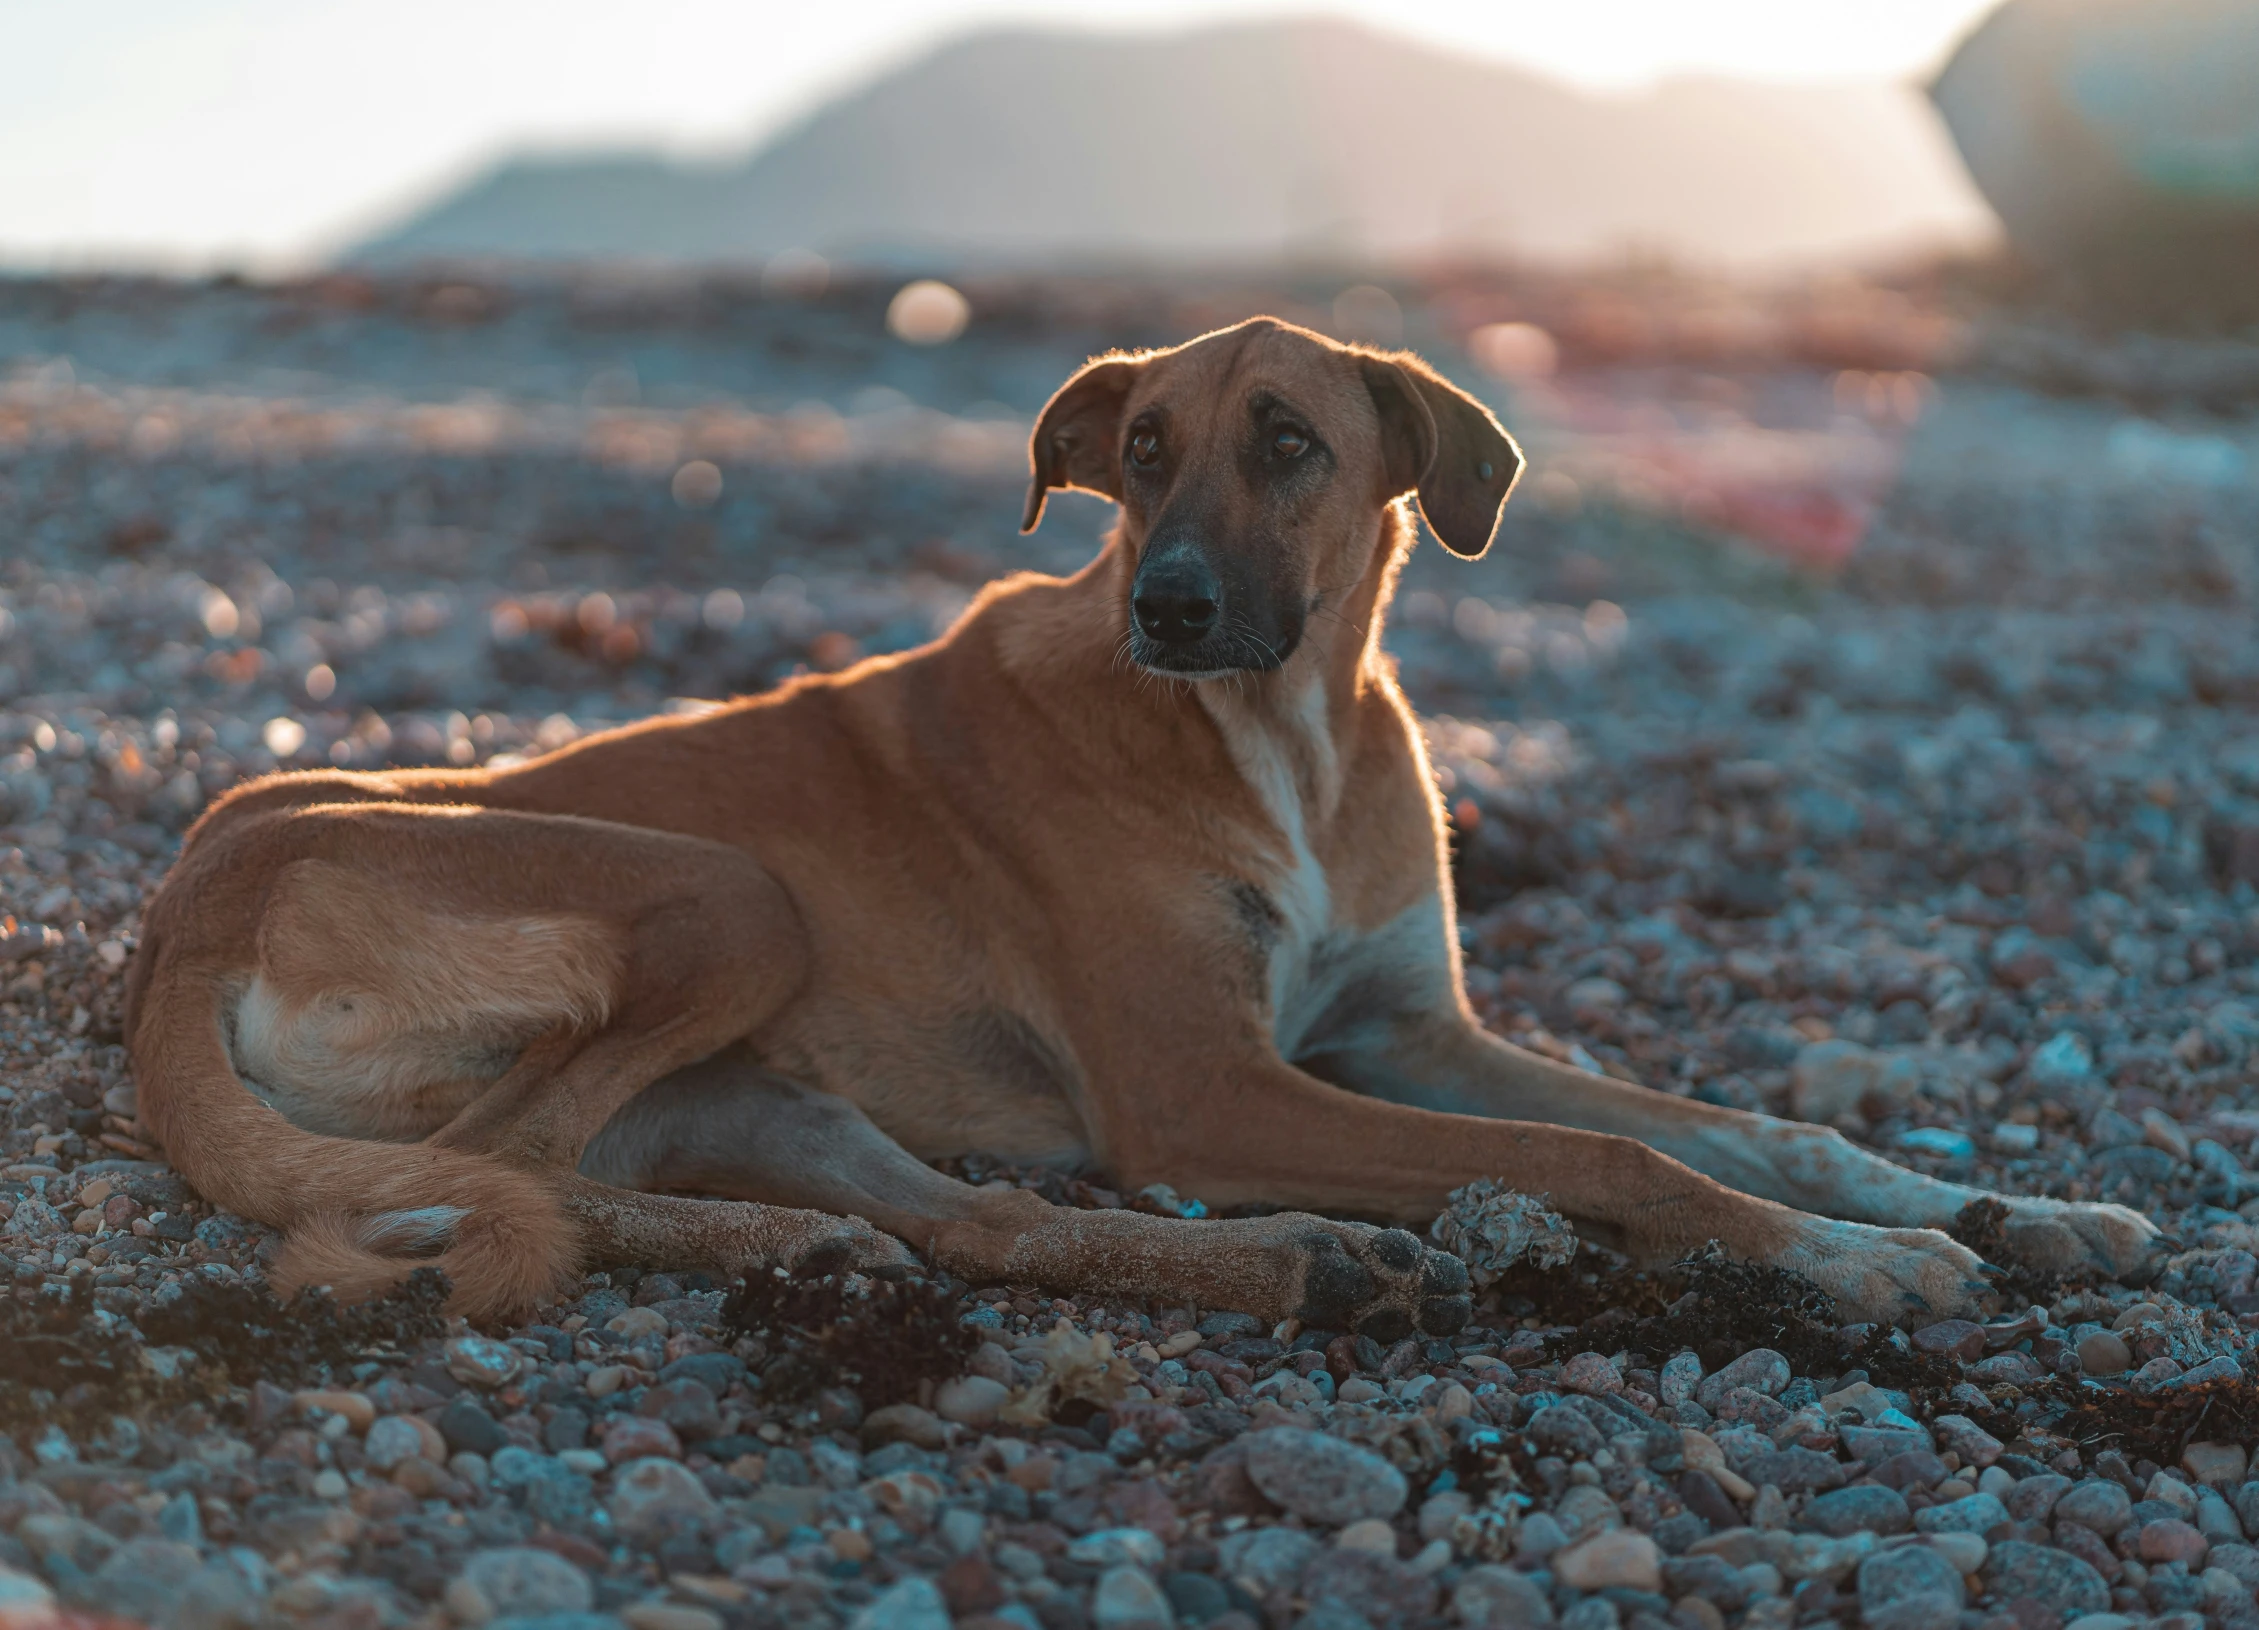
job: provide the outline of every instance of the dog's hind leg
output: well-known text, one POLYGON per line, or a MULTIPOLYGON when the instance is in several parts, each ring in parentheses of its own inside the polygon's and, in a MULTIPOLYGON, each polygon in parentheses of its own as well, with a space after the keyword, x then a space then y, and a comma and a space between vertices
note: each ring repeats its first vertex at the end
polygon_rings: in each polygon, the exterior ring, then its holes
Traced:
POLYGON ((1030 1191, 978 1189, 932 1170, 888 1137, 848 1101, 766 1074, 749 1054, 735 1048, 657 1082, 620 1111, 588 1147, 581 1171, 602 1184, 734 1197, 803 1217, 815 1211, 852 1213, 909 1242, 950 1272, 976 1283, 1034 1283, 1050 1290, 1215 1307, 1397 1339, 1416 1330, 1447 1335, 1470 1317, 1466 1273, 1457 1259, 1429 1249, 1408 1232, 1290 1213, 1255 1219, 1183 1221, 1129 1211, 1055 1208, 1030 1191))

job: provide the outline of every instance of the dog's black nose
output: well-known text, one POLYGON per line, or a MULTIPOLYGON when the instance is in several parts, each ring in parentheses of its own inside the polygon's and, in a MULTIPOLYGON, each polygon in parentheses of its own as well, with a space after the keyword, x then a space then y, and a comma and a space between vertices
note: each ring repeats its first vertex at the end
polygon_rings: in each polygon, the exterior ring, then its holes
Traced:
POLYGON ((1156 564, 1140 572, 1133 592, 1132 609, 1139 631, 1157 642, 1173 645, 1193 645, 1210 633, 1218 621, 1220 588, 1213 573, 1195 561, 1179 560, 1156 564))

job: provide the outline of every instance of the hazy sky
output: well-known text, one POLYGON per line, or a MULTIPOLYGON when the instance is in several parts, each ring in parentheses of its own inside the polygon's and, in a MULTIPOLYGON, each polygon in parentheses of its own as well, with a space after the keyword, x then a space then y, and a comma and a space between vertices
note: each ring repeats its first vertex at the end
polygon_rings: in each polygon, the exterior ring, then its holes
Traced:
POLYGON ((1266 0, 1143 0, 1135 7, 1078 0, 311 0, 0 0, 0 262, 287 266, 353 237, 513 147, 635 144, 735 151, 834 90, 966 28, 1002 22, 1153 28, 1269 13, 1327 10, 1598 86, 1629 86, 1688 71, 1783 79, 1903 76, 1930 69, 1990 0, 1572 0, 1340 0, 1314 6, 1266 0))

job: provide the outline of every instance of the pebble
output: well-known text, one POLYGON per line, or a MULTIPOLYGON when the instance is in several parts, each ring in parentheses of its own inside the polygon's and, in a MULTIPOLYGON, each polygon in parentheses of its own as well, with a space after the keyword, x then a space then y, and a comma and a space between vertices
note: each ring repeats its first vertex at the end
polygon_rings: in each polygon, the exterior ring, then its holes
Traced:
POLYGON ((2004 1541, 1993 1546, 1984 1565, 1983 1579, 1988 1588, 2005 1600, 2029 1600, 2067 1618, 2104 1611, 2111 1605, 2108 1585, 2090 1564, 2061 1550, 2019 1541, 2004 1541))
POLYGON ((1409 1489, 1402 1473, 1380 1456, 1367 1449, 1302 1428, 1278 1427, 1251 1433, 1246 1439, 1246 1469, 1256 1486, 1274 1503, 1310 1521, 1337 1527, 1369 1517, 1390 1518, 1405 1504, 1409 1489))
POLYGON ((918 1575, 911 1575, 890 1586, 856 1614, 851 1621, 851 1630, 951 1630, 951 1616, 939 1590, 931 1580, 918 1575))
POLYGON ((1096 1568, 1131 1567, 1157 1570, 1166 1559, 1167 1547, 1159 1537, 1147 1530, 1133 1527, 1118 1527, 1091 1532, 1068 1543, 1066 1555, 1075 1563, 1096 1568))
POLYGON ((2151 1563, 2182 1562, 2194 1567, 2200 1565, 2211 1544, 2201 1532, 2188 1522, 2175 1518, 2159 1518, 2143 1524, 2138 1534, 2138 1550, 2143 1561, 2151 1563))
POLYGON ((992 1424, 999 1410, 1009 1397, 1010 1389, 999 1382, 984 1376, 964 1375, 945 1381, 936 1389, 933 1410, 941 1419, 976 1428, 992 1424))
POLYGON ((2243 1482, 2248 1464, 2247 1451, 2243 1445, 2205 1441, 2191 1443, 2182 1451, 2181 1464, 2199 1483, 2214 1486, 2236 1485, 2243 1482))
POLYGON ((697 1478, 671 1458, 646 1458, 616 1468, 607 1507, 622 1531, 633 1537, 657 1531, 674 1517, 710 1518, 716 1510, 713 1499, 697 1478))
POLYGON ((1471 1567, 1452 1589, 1451 1608, 1461 1624, 1486 1630, 1518 1630, 1553 1623, 1553 1610, 1541 1587, 1524 1573, 1494 1563, 1471 1567))
POLYGON ((376 1470, 388 1472, 405 1460, 424 1457, 426 1445, 420 1423, 409 1417, 387 1416, 373 1423, 369 1428, 363 1444, 364 1455, 369 1465, 376 1470))
POLYGON ((2107 1377, 2123 1374, 2133 1363, 2133 1353, 2120 1335, 2107 1331, 2095 1331, 2078 1341, 2076 1350, 2082 1372, 2090 1376, 2107 1377))
POLYGON ((1927 1546, 1913 1545, 1875 1552, 1857 1565, 1856 1586, 1865 1623, 1872 1630, 1948 1630, 1957 1623, 1966 1595, 1962 1577, 1949 1561, 1927 1546))
POLYGON ((448 1608, 466 1622, 478 1623, 493 1617, 532 1617, 553 1613, 586 1613, 593 1607, 594 1595, 590 1579, 582 1570, 550 1550, 531 1547, 504 1547, 475 1552, 465 1563, 461 1573, 448 1590, 448 1608), (484 1616, 475 1616, 482 1605, 484 1616))
POLYGON ((1628 1529, 1611 1529, 1582 1540, 1552 1555, 1551 1564, 1557 1581, 1574 1590, 1597 1591, 1618 1588, 1654 1592, 1661 1586, 1661 1554, 1651 1536, 1628 1529))
POLYGON ((1769 1397, 1779 1395, 1793 1376, 1787 1359, 1774 1350, 1759 1348, 1742 1354, 1702 1380, 1696 1388, 1696 1401, 1714 1412, 1727 1393, 1744 1386, 1769 1397))
POLYGON ((375 1408, 365 1394, 349 1391, 302 1390, 293 1394, 291 1400, 293 1406, 300 1414, 319 1410, 338 1415, 346 1420, 350 1429, 357 1434, 367 1432, 376 1416, 375 1408))
POLYGON ((1864 1531, 1887 1535, 1905 1532, 1913 1520, 1905 1497, 1899 1491, 1870 1482, 1815 1495, 1805 1506, 1805 1519, 1821 1533, 1838 1536, 1864 1531))
POLYGON ((501 1342, 475 1335, 458 1337, 445 1346, 443 1358, 448 1374, 465 1385, 491 1390, 507 1385, 520 1372, 521 1360, 516 1350, 501 1342))
POLYGON ((709 1608, 676 1602, 646 1601, 629 1605, 621 1610, 620 1617, 633 1630, 724 1630, 728 1622, 722 1614, 709 1608))
POLYGON ((1092 1598, 1091 1623, 1098 1630, 1172 1630, 1177 1620, 1168 1599, 1147 1571, 1133 1566, 1119 1566, 1107 1569, 1100 1577, 1092 1598))
POLYGON ((674 1430, 662 1421, 638 1415, 614 1417, 606 1426, 600 1450, 608 1464, 617 1465, 656 1456, 679 1461, 684 1451, 674 1430))

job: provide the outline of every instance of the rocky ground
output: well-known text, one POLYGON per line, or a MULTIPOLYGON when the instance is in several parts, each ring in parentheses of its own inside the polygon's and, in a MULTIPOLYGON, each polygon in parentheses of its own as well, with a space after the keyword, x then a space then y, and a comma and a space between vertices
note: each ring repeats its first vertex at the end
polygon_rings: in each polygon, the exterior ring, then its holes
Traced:
MULTIPOLYGON (((0 1596, 171 1626, 746 1630, 769 1625, 1213 1625, 1934 1626, 2256 1622, 2258 1261, 2252 1056, 2259 1039, 2259 463, 2242 396, 2185 407, 2134 347, 1966 347, 1878 418, 1858 406, 1906 354, 1815 355, 1809 335, 1726 356, 1565 350, 1555 395, 1489 387, 1538 460, 1487 561, 1416 560, 1391 634, 1453 808, 1470 987, 1487 1021, 1530 1047, 1663 1090, 1835 1124, 1896 1160, 1980 1186, 2134 1204, 2179 1243, 2152 1285, 2012 1283, 1994 1324, 1847 1329, 1799 1286, 1712 1260, 1632 1274, 1597 1251, 1499 1278, 1455 1340, 1376 1344, 1212 1310, 1057 1301, 1028 1286, 721 1286, 661 1273, 600 1275, 519 1330, 450 1327, 422 1292, 363 1314, 272 1307, 260 1290, 265 1231, 202 1205, 140 1138, 117 1006, 143 899, 211 794, 276 765, 462 763, 551 750, 591 727, 923 641, 997 571, 1085 559, 1102 511, 1079 500, 1015 535, 1028 415, 1088 350, 1179 335, 1260 305, 1325 319, 1328 290, 1057 285, 982 294, 967 338, 932 352, 884 339, 885 287, 843 284, 814 304, 707 284, 0 285, 0 1197, 14 1297, 0 1303, 0 1596), (1603 483, 1580 421, 1518 418, 1569 399, 1631 403, 1659 469, 1673 446, 1869 436, 1849 564, 1826 580, 1717 535, 1713 508, 1603 483)), ((1407 335, 1471 383, 1470 325, 1516 312, 1511 289, 1400 290, 1407 335)), ((1172 1204, 1069 1174, 972 1167, 1077 1205, 1172 1204)))

